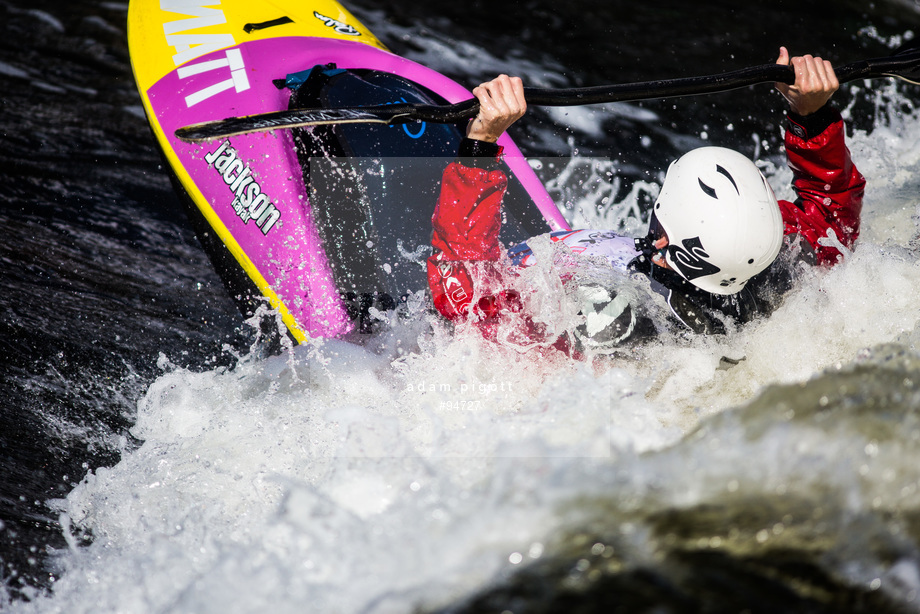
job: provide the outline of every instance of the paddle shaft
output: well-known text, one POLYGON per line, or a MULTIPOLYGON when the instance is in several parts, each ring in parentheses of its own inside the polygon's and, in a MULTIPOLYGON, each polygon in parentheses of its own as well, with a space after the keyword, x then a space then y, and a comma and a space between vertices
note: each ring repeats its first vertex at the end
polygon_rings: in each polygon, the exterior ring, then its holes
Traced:
MULTIPOLYGON (((758 84, 779 82, 790 84, 795 83, 795 72, 791 65, 766 64, 715 75, 579 88, 565 89, 523 88, 527 105, 540 106, 571 106, 667 98, 723 92, 758 84)), ((916 56, 899 60, 894 57, 874 60, 863 60, 845 65, 835 70, 839 82, 844 83, 860 79, 888 76, 899 76, 898 69, 903 67, 916 67, 917 61, 916 56)), ((405 121, 417 120, 444 123, 454 123, 477 116, 479 106, 477 100, 472 99, 451 105, 435 106, 417 106, 405 121)), ((404 121, 401 115, 397 121, 404 121)))
MULTIPOLYGON (((524 95, 528 105, 537 106, 573 106, 676 97, 721 92, 766 82, 777 82, 794 83, 794 72, 791 67, 779 65, 763 65, 715 75, 578 88, 554 89, 524 87, 524 95)), ((477 99, 470 99, 455 104, 439 106, 416 105, 408 115, 395 118, 397 123, 416 120, 440 123, 453 123, 472 118, 478 114, 479 106, 477 99)))

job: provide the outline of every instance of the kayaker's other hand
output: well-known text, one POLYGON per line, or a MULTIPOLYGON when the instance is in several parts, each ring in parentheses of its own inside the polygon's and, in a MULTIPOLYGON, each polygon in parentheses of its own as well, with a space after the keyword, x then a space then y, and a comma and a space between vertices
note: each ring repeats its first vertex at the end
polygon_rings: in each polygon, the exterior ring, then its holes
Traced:
POLYGON ((783 95, 789 103, 791 111, 799 115, 805 116, 815 112, 822 108, 839 88, 839 83, 832 66, 830 62, 821 58, 808 55, 791 58, 786 48, 781 46, 779 56, 776 63, 782 65, 792 65, 795 71, 795 82, 792 86, 784 83, 776 83, 776 87, 783 95))
POLYGON ((522 117, 526 111, 526 103, 522 80, 518 77, 510 77, 505 74, 500 76, 473 89, 472 92, 479 101, 480 105, 479 113, 469 125, 467 131, 468 138, 494 143, 514 122, 522 117))

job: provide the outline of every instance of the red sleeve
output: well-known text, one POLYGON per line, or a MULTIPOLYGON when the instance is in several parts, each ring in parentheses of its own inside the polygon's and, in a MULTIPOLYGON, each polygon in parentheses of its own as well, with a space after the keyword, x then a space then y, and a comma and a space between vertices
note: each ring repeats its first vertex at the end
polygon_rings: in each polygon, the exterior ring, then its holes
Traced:
POLYGON ((827 235, 828 229, 832 229, 841 243, 850 249, 858 237, 865 180, 851 160, 850 153, 845 143, 845 127, 838 113, 835 119, 823 132, 810 138, 805 128, 792 121, 784 137, 788 163, 794 174, 793 185, 798 197, 795 203, 779 201, 785 224, 785 235, 798 234, 813 247, 819 264, 831 265, 837 262, 841 255, 835 247, 819 245, 818 240, 827 235))
MULTIPOLYGON (((501 225, 501 204, 507 185, 507 178, 502 171, 468 167, 455 162, 448 165, 443 174, 440 194, 432 219, 432 245, 435 252, 428 260, 428 278, 435 306, 441 314, 450 319, 464 317, 468 314, 471 301, 474 295, 474 277, 478 282, 501 277, 497 264, 502 252, 499 237, 501 225)), ((494 295, 484 296, 477 302, 477 312, 484 317, 493 317, 514 298, 507 292, 500 292, 494 295)))
POLYGON ((498 260, 501 252, 499 237, 501 222, 501 204, 507 185, 507 178, 501 170, 487 170, 470 167, 455 162, 448 165, 443 174, 440 194, 432 219, 433 232, 432 245, 446 260, 498 260))

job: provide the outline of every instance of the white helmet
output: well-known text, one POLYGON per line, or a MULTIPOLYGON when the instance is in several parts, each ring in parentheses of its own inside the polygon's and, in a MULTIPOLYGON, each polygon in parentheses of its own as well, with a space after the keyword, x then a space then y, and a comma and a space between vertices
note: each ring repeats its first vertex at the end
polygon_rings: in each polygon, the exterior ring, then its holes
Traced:
POLYGON ((669 266, 694 285, 710 293, 728 295, 739 292, 749 279, 769 266, 777 256, 783 241, 783 222, 775 195, 761 172, 749 159, 736 151, 719 147, 703 147, 689 152, 671 164, 653 210, 653 227, 656 221, 669 237, 665 257, 669 266))

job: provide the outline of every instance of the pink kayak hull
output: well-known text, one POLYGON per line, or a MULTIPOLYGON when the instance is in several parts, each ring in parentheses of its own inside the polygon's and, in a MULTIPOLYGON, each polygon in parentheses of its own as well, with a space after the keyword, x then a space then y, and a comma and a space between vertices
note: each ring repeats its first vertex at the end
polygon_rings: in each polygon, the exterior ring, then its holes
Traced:
MULTIPOLYGON (((291 331, 300 342, 310 337, 338 337, 354 328, 343 305, 312 216, 309 195, 302 176, 291 131, 287 130, 241 135, 202 144, 188 144, 175 138, 175 129, 208 120, 288 109, 291 91, 277 88, 273 80, 319 65, 333 63, 339 68, 371 69, 399 75, 424 86, 453 103, 472 97, 467 89, 435 71, 375 47, 354 42, 305 37, 290 37, 252 41, 201 56, 169 73, 148 90, 151 107, 190 181, 212 209, 201 213, 261 290, 288 312, 300 331, 291 331)), ((565 220, 515 144, 506 134, 500 142, 505 148, 505 162, 524 187, 552 231, 567 228, 565 220)))

